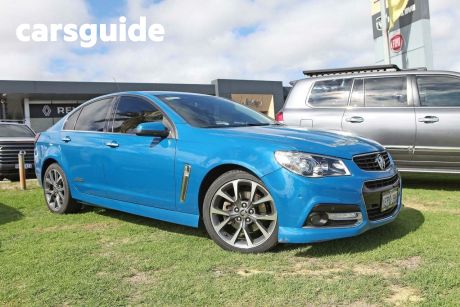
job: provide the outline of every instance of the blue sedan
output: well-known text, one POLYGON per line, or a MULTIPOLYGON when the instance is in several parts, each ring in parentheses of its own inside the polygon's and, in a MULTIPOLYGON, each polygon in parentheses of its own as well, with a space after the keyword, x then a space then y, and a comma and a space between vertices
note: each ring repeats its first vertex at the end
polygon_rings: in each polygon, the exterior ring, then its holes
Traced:
POLYGON ((401 207, 401 181, 392 159, 382 146, 370 140, 323 131, 301 130, 288 128, 249 108, 219 97, 187 93, 165 92, 125 92, 98 97, 81 105, 37 138, 35 149, 35 172, 44 192, 49 211, 60 214, 77 212, 83 203, 126 212, 169 222, 196 227, 202 222, 210 237, 224 249, 243 252, 264 252, 279 243, 307 243, 354 236, 392 221, 397 217, 401 207))

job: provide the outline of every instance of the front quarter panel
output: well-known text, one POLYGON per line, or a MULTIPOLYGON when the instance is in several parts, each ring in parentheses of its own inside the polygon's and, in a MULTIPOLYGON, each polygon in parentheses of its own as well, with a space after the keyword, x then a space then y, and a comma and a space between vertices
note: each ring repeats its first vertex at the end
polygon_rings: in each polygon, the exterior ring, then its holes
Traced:
POLYGON ((180 131, 180 138, 177 143, 176 166, 176 188, 177 210, 188 213, 199 214, 199 193, 201 184, 208 173, 217 167, 224 165, 236 165, 248 169, 260 178, 281 168, 274 158, 274 150, 289 150, 293 148, 279 146, 275 146, 270 143, 257 142, 243 138, 227 138, 223 139, 210 134, 204 129, 187 127, 184 125, 180 131), (181 190, 184 167, 187 164, 191 166, 191 172, 185 201, 181 202, 179 198, 181 190))

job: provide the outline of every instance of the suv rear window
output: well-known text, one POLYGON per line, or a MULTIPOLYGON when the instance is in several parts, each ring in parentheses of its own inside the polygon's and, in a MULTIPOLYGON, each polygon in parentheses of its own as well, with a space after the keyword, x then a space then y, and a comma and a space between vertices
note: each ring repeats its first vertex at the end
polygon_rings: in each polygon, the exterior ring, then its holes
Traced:
POLYGON ((0 137, 33 137, 35 136, 31 129, 30 129, 26 126, 20 125, 0 124, 0 137))
POLYGON ((406 77, 387 77, 385 78, 368 78, 364 80, 365 103, 366 107, 407 107, 407 84, 406 77))
POLYGON ((459 78, 444 76, 418 76, 417 79, 420 101, 420 106, 435 107, 441 106, 446 107, 452 106, 456 107, 460 106, 460 80, 459 78))
POLYGON ((314 85, 309 96, 308 101, 309 104, 316 107, 343 107, 347 106, 351 87, 352 83, 352 79, 331 79, 333 80, 316 81, 314 85))

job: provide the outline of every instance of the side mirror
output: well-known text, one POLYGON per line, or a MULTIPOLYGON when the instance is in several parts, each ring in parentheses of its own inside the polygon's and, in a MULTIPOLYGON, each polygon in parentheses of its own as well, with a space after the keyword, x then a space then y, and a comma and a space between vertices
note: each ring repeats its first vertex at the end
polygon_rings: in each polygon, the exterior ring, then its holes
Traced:
POLYGON ((169 130, 163 123, 159 122, 145 122, 147 123, 142 123, 137 126, 136 129, 136 135, 141 136, 149 136, 165 138, 169 136, 170 131, 169 130))

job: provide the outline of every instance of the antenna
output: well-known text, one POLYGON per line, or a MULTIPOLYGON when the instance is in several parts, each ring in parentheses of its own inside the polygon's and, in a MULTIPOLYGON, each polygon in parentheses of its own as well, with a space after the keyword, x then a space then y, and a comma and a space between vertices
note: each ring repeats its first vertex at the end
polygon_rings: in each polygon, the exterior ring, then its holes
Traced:
POLYGON ((118 91, 121 92, 119 85, 115 77, 113 75, 112 77, 114 81, 118 91))

